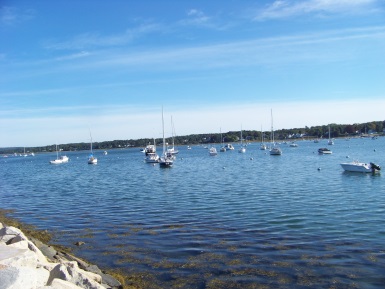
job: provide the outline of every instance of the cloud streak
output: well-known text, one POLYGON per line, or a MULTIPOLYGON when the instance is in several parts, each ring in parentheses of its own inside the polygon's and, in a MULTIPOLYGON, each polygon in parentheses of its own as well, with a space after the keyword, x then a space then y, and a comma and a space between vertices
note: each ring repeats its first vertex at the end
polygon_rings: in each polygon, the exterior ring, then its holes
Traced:
POLYGON ((315 14, 323 15, 338 14, 350 14, 354 13, 365 14, 374 12, 378 9, 377 4, 379 4, 379 0, 308 0, 304 1, 276 0, 273 3, 258 11, 254 19, 255 20, 262 21, 272 19, 281 19, 295 17, 302 15, 315 14))

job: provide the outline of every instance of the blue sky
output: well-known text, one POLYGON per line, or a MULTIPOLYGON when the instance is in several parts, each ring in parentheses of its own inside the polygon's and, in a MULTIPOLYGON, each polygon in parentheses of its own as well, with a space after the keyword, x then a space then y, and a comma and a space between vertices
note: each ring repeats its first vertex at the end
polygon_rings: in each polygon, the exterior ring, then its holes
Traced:
POLYGON ((99 0, 65 1, 2 0, 0 9, 0 147, 17 146, 37 146, 57 143, 88 142, 90 129, 94 141, 162 137, 161 110, 163 105, 166 122, 165 133, 171 135, 171 115, 176 134, 215 133, 241 129, 250 130, 271 129, 270 109, 274 115, 274 129, 289 128, 339 123, 346 124, 385 119, 385 4, 383 0, 310 0, 244 1, 103 1, 99 0))

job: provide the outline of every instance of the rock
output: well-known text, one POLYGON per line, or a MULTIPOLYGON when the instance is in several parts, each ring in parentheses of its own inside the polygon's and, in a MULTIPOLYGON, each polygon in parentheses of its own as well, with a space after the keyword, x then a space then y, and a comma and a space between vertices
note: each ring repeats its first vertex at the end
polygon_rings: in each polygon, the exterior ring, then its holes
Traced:
MULTIPOLYGON (((86 269, 91 265, 86 262, 68 253, 62 253, 62 256, 69 261, 76 261, 78 264, 79 268, 83 269, 84 270, 90 271, 91 270, 86 269)), ((97 273, 98 272, 93 272, 95 273, 97 273)))
POLYGON ((47 270, 40 268, 39 269, 28 267, 8 267, 5 269, 0 271, 1 272, 0 277, 0 288, 14 289, 27 288, 37 288, 45 285, 49 274, 47 270))
POLYGON ((75 243, 76 246, 80 246, 85 244, 85 242, 79 241, 75 243))
POLYGON ((113 277, 111 275, 102 273, 100 275, 102 278, 102 285, 103 283, 113 288, 123 288, 121 283, 113 277))
POLYGON ((96 274, 91 273, 80 269, 75 261, 71 261, 64 264, 59 264, 51 270, 47 285, 51 285, 54 279, 57 278, 66 281, 68 281, 80 287, 88 289, 106 289, 97 282, 101 282, 101 277, 96 274))
POLYGON ((0 245, 0 285, 5 284, 9 285, 0 288, 16 289, 19 288, 36 288, 45 285, 49 275, 48 271, 38 265, 37 257, 35 253, 27 249, 22 249, 13 246, 18 244, 17 243, 7 246, 3 244, 0 245))
POLYGON ((53 283, 49 286, 46 286, 38 288, 36 289, 81 289, 82 287, 77 286, 74 284, 70 282, 59 279, 55 279, 51 282, 53 283))
POLYGON ((35 239, 29 240, 19 229, 12 227, 7 227, 0 223, 0 289, 6 288, 11 289, 29 288, 34 289, 77 289, 81 288, 86 289, 122 288, 122 285, 116 279, 109 275, 102 272, 97 266, 88 264, 88 263, 70 254, 59 252, 35 239), (47 257, 52 260, 56 260, 61 263, 48 262, 47 257), (45 254, 44 255, 40 249, 41 247, 45 254))
POLYGON ((18 229, 14 227, 7 227, 7 226, 0 229, 0 241, 4 243, 6 243, 12 239, 18 236, 22 239, 25 240, 27 239, 23 233, 18 229))
MULTIPOLYGON (((30 240, 34 245, 36 248, 40 250, 43 255, 51 261, 53 261, 56 259, 54 258, 57 253, 57 251, 51 246, 49 246, 34 238, 30 238, 30 240)), ((32 245, 30 249, 34 251, 33 247, 32 245)))

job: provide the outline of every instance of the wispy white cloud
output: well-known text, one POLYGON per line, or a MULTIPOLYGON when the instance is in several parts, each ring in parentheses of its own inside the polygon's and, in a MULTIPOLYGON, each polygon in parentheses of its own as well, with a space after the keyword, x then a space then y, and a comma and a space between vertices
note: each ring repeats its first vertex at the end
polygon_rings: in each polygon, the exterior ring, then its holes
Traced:
POLYGON ((204 26, 208 25, 211 19, 211 18, 206 15, 205 14, 203 11, 196 9, 190 9, 187 13, 187 18, 180 21, 181 24, 185 25, 204 26))
POLYGON ((3 6, 1 7, 0 8, 0 24, 6 26, 10 25, 14 25, 31 19, 35 17, 35 11, 32 9, 22 9, 14 7, 8 6, 3 6))
POLYGON ((378 9, 381 0, 301 0, 297 1, 293 0, 277 0, 258 11, 254 19, 259 21, 271 19, 289 18, 292 17, 309 14, 320 14, 324 15, 333 14, 345 14, 358 13, 362 14, 370 13, 378 9))
POLYGON ((146 23, 136 27, 127 29, 124 33, 112 35, 102 35, 96 32, 91 32, 78 35, 70 39, 64 41, 56 40, 47 40, 42 44, 45 49, 58 50, 84 50, 92 48, 109 47, 113 47, 125 45, 129 43, 133 40, 141 37, 145 35, 153 33, 162 31, 162 26, 158 24, 152 23, 146 23))

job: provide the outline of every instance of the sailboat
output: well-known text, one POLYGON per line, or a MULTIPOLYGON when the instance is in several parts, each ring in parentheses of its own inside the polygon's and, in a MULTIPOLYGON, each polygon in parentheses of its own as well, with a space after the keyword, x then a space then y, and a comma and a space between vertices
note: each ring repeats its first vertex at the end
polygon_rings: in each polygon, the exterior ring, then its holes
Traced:
POLYGON ((59 157, 59 153, 57 143, 56 145, 56 152, 57 158, 55 160, 51 160, 50 163, 51 164, 59 164, 66 163, 70 160, 69 159, 68 157, 64 155, 59 157))
POLYGON ((267 148, 266 144, 264 142, 264 136, 262 128, 262 125, 261 127, 261 139, 260 150, 266 150, 267 148))
POLYGON ((97 164, 97 159, 98 158, 94 157, 93 153, 92 144, 92 136, 90 131, 90 154, 88 160, 88 164, 97 164))
POLYGON ((220 128, 221 141, 221 145, 220 152, 226 152, 226 149, 223 143, 223 139, 221 130, 220 128))
POLYGON ((171 153, 166 151, 166 146, 164 132, 164 123, 163 110, 163 106, 162 108, 162 120, 163 138, 163 151, 162 155, 159 160, 159 163, 161 167, 171 167, 173 164, 173 158, 171 153))
POLYGON ((330 124, 329 126, 329 136, 328 145, 334 145, 334 143, 332 139, 330 137, 330 124))
POLYGON ((215 147, 213 145, 209 150, 209 155, 212 156, 216 156, 217 155, 217 151, 215 147))
POLYGON ((246 151, 246 149, 244 145, 243 144, 242 130, 242 126, 241 128, 241 146, 239 150, 237 151, 240 153, 245 153, 246 151))
POLYGON ((274 133, 273 124, 273 120, 272 109, 271 112, 271 140, 270 155, 280 155, 282 154, 282 150, 277 146, 276 145, 274 139, 274 133))
POLYGON ((172 133, 172 147, 167 149, 167 152, 172 154, 173 156, 179 153, 179 152, 176 148, 175 150, 174 141, 175 129, 172 117, 171 115, 171 119, 172 133))

